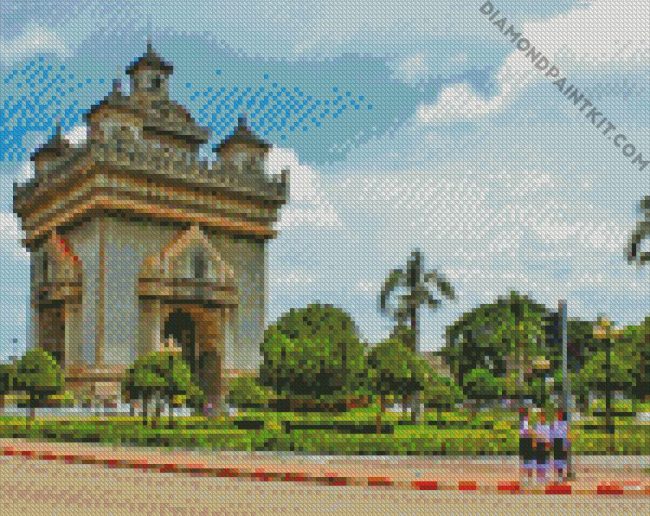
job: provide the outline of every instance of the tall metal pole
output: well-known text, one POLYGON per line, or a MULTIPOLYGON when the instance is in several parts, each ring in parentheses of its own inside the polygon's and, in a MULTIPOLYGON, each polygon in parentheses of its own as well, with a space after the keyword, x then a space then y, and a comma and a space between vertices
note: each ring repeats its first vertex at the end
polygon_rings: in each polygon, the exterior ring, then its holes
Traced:
MULTIPOLYGON (((558 310, 561 338, 562 360, 563 405, 563 410, 566 416, 567 432, 567 439, 571 421, 571 392, 570 379, 568 373, 568 355, 567 304, 565 300, 558 301, 558 310)), ((572 454, 570 448, 567 455, 566 474, 568 478, 572 478, 572 454)))
POLYGON ((606 341, 605 385, 605 400, 606 404, 605 411, 607 432, 609 435, 608 443, 609 447, 609 452, 613 453, 613 441, 614 427, 612 423, 611 406, 611 353, 613 341, 611 336, 608 334, 606 341))

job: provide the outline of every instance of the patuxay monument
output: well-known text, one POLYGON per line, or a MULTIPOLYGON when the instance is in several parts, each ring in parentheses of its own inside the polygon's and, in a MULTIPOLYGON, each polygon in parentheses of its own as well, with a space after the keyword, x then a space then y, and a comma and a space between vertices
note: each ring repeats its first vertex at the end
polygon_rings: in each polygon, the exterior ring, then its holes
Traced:
POLYGON ((161 343, 173 337, 207 397, 217 399, 230 377, 256 372, 260 361, 259 348, 264 329, 266 286, 266 241, 275 236, 274 223, 288 195, 288 174, 270 178, 264 171, 264 161, 270 145, 253 134, 242 116, 232 134, 213 148, 217 159, 210 162, 199 159, 199 147, 209 141, 209 129, 199 126, 185 108, 169 98, 169 80, 174 68, 154 51, 149 42, 146 53, 125 69, 130 78, 130 94, 122 93, 119 81, 115 81, 111 92, 85 114, 89 137, 83 145, 72 146, 62 135, 59 127, 48 141, 32 154, 36 176, 23 185, 15 185, 14 208, 25 232, 25 244, 31 255, 31 283, 29 347, 39 346, 52 353, 65 370, 68 389, 103 398, 118 397, 120 377, 137 356, 160 349, 161 343))

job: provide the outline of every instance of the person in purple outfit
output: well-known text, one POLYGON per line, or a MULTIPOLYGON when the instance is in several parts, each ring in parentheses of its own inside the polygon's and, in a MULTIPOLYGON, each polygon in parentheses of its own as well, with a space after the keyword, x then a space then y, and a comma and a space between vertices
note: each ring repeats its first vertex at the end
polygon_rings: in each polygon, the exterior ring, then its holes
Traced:
POLYGON ((566 420, 566 415, 562 410, 558 410, 555 422, 551 425, 551 437, 553 445, 553 465, 555 476, 558 482, 562 482, 566 481, 568 450, 568 423, 566 420))
POLYGON ((520 415, 519 440, 519 450, 521 473, 521 479, 531 484, 535 465, 535 460, 532 429, 530 427, 528 412, 526 408, 520 408, 520 415))
POLYGON ((535 453, 537 472, 537 481, 546 482, 547 471, 548 471, 551 446, 550 433, 550 427, 546 421, 546 416, 542 410, 539 415, 539 420, 535 427, 535 453))

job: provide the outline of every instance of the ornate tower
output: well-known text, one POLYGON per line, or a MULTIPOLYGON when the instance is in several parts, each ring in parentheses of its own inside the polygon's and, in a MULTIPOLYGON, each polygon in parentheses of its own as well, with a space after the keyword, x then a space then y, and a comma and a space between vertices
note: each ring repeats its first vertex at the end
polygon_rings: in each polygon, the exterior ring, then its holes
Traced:
POLYGON ((276 235, 273 226, 279 210, 287 199, 288 174, 268 178, 264 172, 264 160, 270 145, 253 135, 242 117, 232 135, 215 147, 220 159, 212 164, 198 158, 199 147, 208 142, 209 129, 199 126, 185 108, 169 98, 168 84, 174 67, 162 59, 148 43, 146 53, 127 67, 131 89, 127 96, 116 79, 111 92, 87 112, 88 140, 80 146, 69 145, 58 127, 53 137, 32 155, 36 170, 35 178, 14 188, 14 208, 26 233, 25 244, 31 255, 31 292, 30 345, 49 349, 65 368, 69 388, 92 391, 96 396, 117 396, 121 375, 138 355, 158 350, 161 342, 171 336, 178 343, 197 380, 209 396, 217 397, 230 376, 253 373, 259 365, 259 344, 263 336, 266 289, 266 241, 276 235))

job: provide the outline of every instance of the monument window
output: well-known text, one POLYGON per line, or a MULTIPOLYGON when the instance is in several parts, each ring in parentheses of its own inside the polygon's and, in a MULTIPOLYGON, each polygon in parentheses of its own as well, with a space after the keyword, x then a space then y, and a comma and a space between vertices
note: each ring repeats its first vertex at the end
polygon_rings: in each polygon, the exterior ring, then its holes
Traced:
POLYGON ((151 81, 151 88, 152 90, 156 90, 160 89, 161 85, 162 85, 162 81, 160 77, 153 77, 151 81))
POLYGON ((194 279, 204 279, 206 276, 206 272, 207 266, 204 255, 202 251, 198 251, 193 254, 193 261, 192 266, 194 279))

